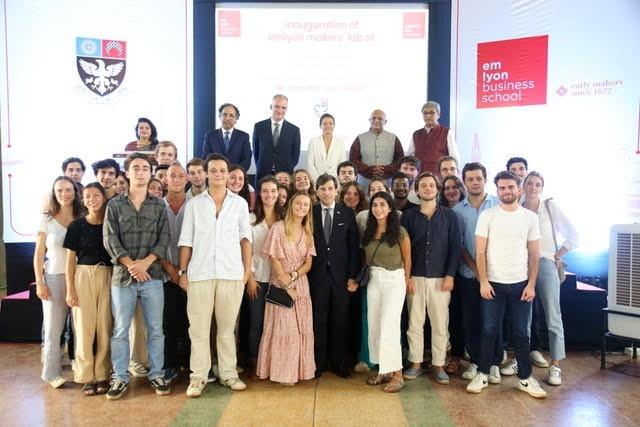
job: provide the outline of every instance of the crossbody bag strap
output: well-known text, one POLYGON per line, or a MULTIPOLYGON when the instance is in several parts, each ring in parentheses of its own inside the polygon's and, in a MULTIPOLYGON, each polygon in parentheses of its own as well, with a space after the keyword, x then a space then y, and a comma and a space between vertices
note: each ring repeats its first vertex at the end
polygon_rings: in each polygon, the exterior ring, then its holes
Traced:
POLYGON ((374 251, 373 255, 372 255, 371 262, 369 262, 370 261, 367 261, 367 265, 371 266, 371 263, 372 262, 374 261, 375 257, 376 254, 379 248, 382 243, 382 240, 380 240, 378 245, 374 251))
POLYGON ((552 230, 552 234, 556 251, 557 252, 559 248, 558 247, 553 218, 551 212, 549 205, 549 201, 552 199, 547 199, 544 201, 545 207, 546 209, 550 219, 552 230))

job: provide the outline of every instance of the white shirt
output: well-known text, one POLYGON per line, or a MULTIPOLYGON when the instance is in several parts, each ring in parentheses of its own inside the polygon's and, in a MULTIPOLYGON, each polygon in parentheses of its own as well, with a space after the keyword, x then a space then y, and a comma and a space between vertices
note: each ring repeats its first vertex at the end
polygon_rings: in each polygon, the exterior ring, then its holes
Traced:
POLYGON ((222 127, 219 129, 221 129, 223 140, 225 135, 228 131, 229 136, 229 140, 231 139, 234 129, 235 128, 232 128, 228 130, 226 130, 222 127))
MULTIPOLYGON (((447 136, 447 148, 449 155, 456 159, 457 164, 460 164, 460 158, 459 151, 457 147, 452 129, 449 129, 447 136)), ((408 149, 406 153, 407 156, 415 156, 415 145, 412 137, 411 141, 408 149)), ((425 128, 428 134, 431 128, 425 128)))
POLYGON ((66 250, 63 245, 67 230, 51 216, 43 214, 38 231, 45 234, 46 257, 45 266, 45 272, 48 274, 65 274, 66 258, 66 250))
POLYGON ((227 190, 220 214, 216 217, 216 204, 207 191, 195 196, 186 204, 180 237, 178 246, 192 247, 192 255, 187 269, 189 281, 197 281, 217 279, 234 280, 239 280, 243 279, 244 269, 241 253, 240 241, 245 238, 252 243, 252 234, 249 219, 248 205, 243 198, 227 190))
MULTIPOLYGON (((563 246, 569 250, 575 249, 578 245, 578 233, 567 217, 552 199, 548 199, 549 204, 549 208, 553 217, 553 224, 555 229, 559 247, 563 246), (563 242, 562 238, 566 239, 563 242)), ((553 260, 556 250, 553 238, 553 234, 551 220, 544 201, 540 200, 537 217, 539 221, 540 235, 541 257, 553 260)))
POLYGON ((321 211, 322 225, 324 230, 325 221, 326 209, 329 209, 329 213, 331 220, 331 222, 333 222, 333 218, 335 207, 335 200, 331 205, 327 206, 323 205, 325 204, 320 203, 321 211))
POLYGON ((514 211, 507 211, 498 205, 481 212, 476 226, 475 235, 487 238, 486 258, 487 262, 487 273, 489 281, 505 284, 519 283, 528 279, 528 241, 540 240, 540 230, 537 216, 532 212, 520 206, 514 211))
MULTIPOLYGON (((269 258, 263 255, 263 248, 269 232, 269 228, 266 221, 264 219, 261 223, 251 226, 253 241, 252 271, 256 281, 266 283, 270 282, 271 266, 269 258)), ((254 214, 250 214, 250 223, 253 224, 256 218, 254 214)))
POLYGON ((278 122, 277 122, 272 119, 271 120, 271 124, 272 136, 275 130, 275 124, 278 123, 279 125, 279 129, 280 135, 282 131, 282 127, 283 125, 284 119, 278 122))
POLYGON ((310 139, 307 155, 307 170, 314 184, 318 177, 325 173, 337 177, 337 165, 346 160, 346 152, 343 141, 332 136, 328 151, 326 150, 324 141, 322 136, 310 139))

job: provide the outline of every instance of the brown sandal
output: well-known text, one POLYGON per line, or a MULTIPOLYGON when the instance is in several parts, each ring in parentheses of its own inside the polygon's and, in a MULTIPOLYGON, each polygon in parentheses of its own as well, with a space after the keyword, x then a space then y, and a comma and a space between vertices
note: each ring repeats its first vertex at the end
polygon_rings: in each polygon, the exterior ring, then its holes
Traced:
POLYGON ((91 396, 96 395, 96 384, 94 383, 85 383, 80 391, 86 396, 91 396))
POLYGON ((449 362, 444 369, 447 374, 452 375, 456 375, 460 372, 461 366, 461 361, 458 357, 453 357, 449 362))
POLYGON ((397 377, 392 377, 389 383, 387 384, 383 387, 383 391, 387 393, 396 393, 400 391, 404 388, 404 381, 397 377))
POLYGON ((371 377, 367 379, 367 384, 370 385, 378 385, 388 383, 391 381, 391 376, 388 374, 378 374, 376 375, 371 377))

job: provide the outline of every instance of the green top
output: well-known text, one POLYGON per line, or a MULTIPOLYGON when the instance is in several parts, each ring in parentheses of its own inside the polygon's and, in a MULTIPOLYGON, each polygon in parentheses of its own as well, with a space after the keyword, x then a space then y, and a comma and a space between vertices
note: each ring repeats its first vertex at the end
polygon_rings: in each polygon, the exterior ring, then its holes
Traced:
MULTIPOLYGON (((400 269, 404 267, 399 243, 390 247, 387 242, 383 242, 377 250, 377 252, 375 252, 380 242, 380 239, 374 239, 364 248, 365 252, 367 265, 371 266, 380 267, 392 271, 400 269)), ((408 234, 404 227, 400 227, 400 241, 403 241, 408 235, 408 234)))

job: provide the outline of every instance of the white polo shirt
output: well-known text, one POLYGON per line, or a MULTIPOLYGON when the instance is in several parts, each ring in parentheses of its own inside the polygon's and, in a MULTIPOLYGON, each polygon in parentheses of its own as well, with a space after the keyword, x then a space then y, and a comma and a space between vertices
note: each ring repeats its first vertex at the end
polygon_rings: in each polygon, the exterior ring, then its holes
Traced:
POLYGON ((243 198, 227 190, 220 214, 216 217, 216 204, 207 191, 195 196, 186 204, 180 237, 178 246, 192 247, 191 259, 187 268, 188 281, 197 281, 218 279, 233 280, 242 280, 244 273, 244 268, 241 254, 240 241, 245 238, 252 243, 252 233, 250 223, 248 205, 243 198))

